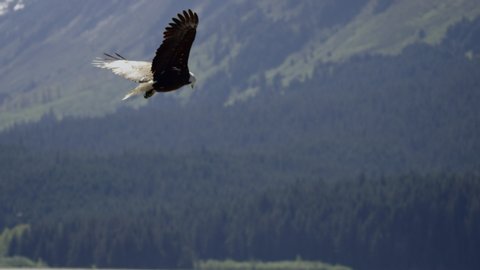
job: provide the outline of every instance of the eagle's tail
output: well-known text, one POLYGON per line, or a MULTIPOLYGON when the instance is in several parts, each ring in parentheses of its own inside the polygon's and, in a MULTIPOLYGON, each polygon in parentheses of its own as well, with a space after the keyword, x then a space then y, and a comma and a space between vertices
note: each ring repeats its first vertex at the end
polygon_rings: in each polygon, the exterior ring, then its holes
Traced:
POLYGON ((153 87, 153 81, 151 81, 144 83, 140 83, 137 87, 131 90, 122 100, 125 100, 133 96, 137 95, 144 94, 145 97, 149 97, 153 95, 155 92, 154 88, 153 87))

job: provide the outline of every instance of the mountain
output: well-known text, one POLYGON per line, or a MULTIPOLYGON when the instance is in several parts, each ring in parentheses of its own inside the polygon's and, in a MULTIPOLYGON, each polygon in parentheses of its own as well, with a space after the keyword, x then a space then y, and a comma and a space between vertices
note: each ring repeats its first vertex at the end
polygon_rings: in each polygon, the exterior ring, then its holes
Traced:
POLYGON ((46 113, 53 113, 58 119, 67 116, 101 116, 112 113, 121 107, 146 105, 142 100, 125 103, 120 102, 120 97, 134 85, 91 66, 90 61, 104 52, 118 52, 131 59, 151 59, 162 38, 163 29, 175 14, 185 8, 193 8, 200 14, 201 22, 190 60, 191 69, 198 74, 199 82, 195 93, 186 89, 173 96, 181 102, 205 102, 220 103, 226 106, 250 99, 258 93, 264 81, 271 86, 276 79, 282 83, 276 87, 287 88, 294 81, 309 78, 319 63, 343 61, 354 55, 367 53, 396 55, 408 45, 417 42, 439 44, 449 27, 465 18, 471 20, 480 14, 480 9, 474 0, 450 1, 379 1, 373 0, 351 1, 304 1, 300 3, 289 1, 224 1, 212 0, 199 2, 157 1, 68 1, 51 0, 45 1, 28 0, 14 1, 6 0, 1 3, 0 22, 0 86, 0 127, 5 128, 15 123, 36 120, 46 113))
POLYGON ((347 1, 343 0, 307 1, 68 1, 0 1, 0 211, 0 251, 0 256, 21 256, 56 267, 155 268, 190 268, 200 260, 217 259, 280 261, 298 258, 347 265, 355 269, 479 269, 480 233, 480 169, 480 15, 475 1, 347 1), (200 15, 199 29, 189 64, 200 82, 195 90, 183 89, 175 93, 120 102, 122 97, 134 84, 90 65, 92 59, 104 52, 117 52, 131 59, 150 59, 161 40, 163 29, 173 15, 185 8, 194 8, 200 15))

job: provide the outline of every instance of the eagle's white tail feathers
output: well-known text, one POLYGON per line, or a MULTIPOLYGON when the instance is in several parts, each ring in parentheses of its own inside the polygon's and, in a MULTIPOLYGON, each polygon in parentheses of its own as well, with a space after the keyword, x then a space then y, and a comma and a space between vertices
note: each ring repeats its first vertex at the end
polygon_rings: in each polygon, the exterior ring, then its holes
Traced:
MULTIPOLYGON (((149 81, 151 82, 143 83, 139 84, 136 88, 132 89, 122 100, 125 100, 133 96, 143 94, 151 90, 153 90, 153 81, 149 81)), ((155 93, 155 92, 156 91, 152 92, 155 93)))

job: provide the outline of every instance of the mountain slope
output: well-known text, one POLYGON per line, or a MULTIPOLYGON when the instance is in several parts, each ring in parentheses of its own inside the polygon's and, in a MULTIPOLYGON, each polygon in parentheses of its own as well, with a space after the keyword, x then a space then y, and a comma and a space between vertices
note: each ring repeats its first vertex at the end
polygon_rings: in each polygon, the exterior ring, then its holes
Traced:
POLYGON ((454 51, 466 51, 477 43, 480 31, 480 18, 474 24, 467 23, 451 32, 446 40, 437 46, 412 45, 396 56, 374 56, 353 58, 343 63, 319 65, 313 77, 293 86, 291 91, 280 92, 274 87, 267 86, 251 101, 225 107, 222 103, 211 105, 206 102, 191 102, 187 106, 164 99, 154 99, 146 106, 139 109, 120 108, 115 114, 103 118, 85 119, 65 118, 59 122, 51 115, 35 125, 19 125, 0 136, 0 141, 7 145, 16 145, 40 151, 104 156, 121 154, 126 151, 187 153, 208 150, 226 154, 236 153, 240 156, 259 155, 268 160, 278 158, 286 162, 282 169, 313 174, 330 179, 349 178, 363 172, 396 174, 414 170, 469 171, 479 167, 480 144, 478 137, 479 107, 480 61, 470 59, 454 51))
POLYGON ((425 1, 369 1, 357 15, 345 25, 332 30, 331 34, 326 35, 317 31, 301 50, 287 57, 285 61, 278 67, 267 72, 267 79, 280 73, 284 85, 288 85, 293 80, 311 75, 318 61, 341 61, 353 55, 366 53, 397 54, 408 45, 418 42, 423 42, 429 44, 437 44, 441 41, 449 27, 462 19, 473 19, 480 15, 480 6, 474 1, 442 1, 429 0, 425 1))
POLYGON ((20 255, 58 267, 189 268, 198 259, 283 260, 299 257, 349 265, 356 269, 479 269, 480 209, 479 197, 480 137, 480 17, 460 19, 476 9, 466 1, 414 1, 274 1, 188 2, 114 1, 33 1, 9 1, 0 18, 2 37, 0 75, 1 84, 0 183, 0 228, 29 224, 24 233, 5 244, 10 256, 20 255), (197 91, 182 90, 173 95, 160 95, 146 102, 141 99, 118 103, 127 89, 133 84, 90 66, 91 59, 103 51, 117 51, 128 57, 149 60, 165 24, 176 10, 193 6, 201 15, 199 34, 192 53, 191 66, 202 82, 197 91), (417 33, 415 21, 406 7, 424 7, 430 19, 442 14, 441 24, 432 19, 432 27, 417 33), (387 34, 389 18, 406 18, 401 31, 387 34), (331 54, 304 54, 308 48, 322 48, 337 40, 331 54), (419 41, 408 45, 414 32, 419 41), (436 25, 441 40, 433 39, 436 25), (15 11, 15 5, 22 2, 25 8, 15 11), (459 20, 445 31, 443 27, 459 20))
MULTIPOLYGON (((401 49, 415 41, 438 42, 444 35, 447 28, 463 18, 473 18, 480 14, 480 9, 474 0, 442 1, 378 1, 374 0, 350 1, 232 1, 226 2, 214 0, 190 3, 174 1, 68 1, 49 0, 45 1, 26 0, 9 3, 0 17, 0 113, 0 129, 18 122, 36 120, 46 113, 52 112, 59 118, 66 116, 99 116, 114 112, 124 104, 119 99, 134 85, 90 66, 90 60, 104 52, 119 52, 131 59, 151 59, 161 40, 163 30, 172 16, 182 9, 192 8, 198 11, 201 19, 197 39, 192 50, 191 69, 200 77, 195 98, 189 98, 193 91, 185 89, 173 95, 185 101, 230 105, 253 98, 262 88, 264 79, 270 84, 279 79, 286 88, 293 80, 305 80, 321 61, 339 61, 360 53, 398 53, 401 49)), ((133 106, 145 104, 141 99, 126 104, 133 106)))

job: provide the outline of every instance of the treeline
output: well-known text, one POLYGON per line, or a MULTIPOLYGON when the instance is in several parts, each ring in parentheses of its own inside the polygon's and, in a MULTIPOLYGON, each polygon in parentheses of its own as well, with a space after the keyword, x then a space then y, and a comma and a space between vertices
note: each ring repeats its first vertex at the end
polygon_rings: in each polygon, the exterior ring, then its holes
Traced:
POLYGON ((308 260, 318 260, 351 266, 355 269, 477 269, 480 264, 478 254, 480 244, 480 175, 427 175, 409 174, 398 178, 381 177, 373 179, 362 175, 354 181, 329 183, 319 180, 299 180, 293 183, 269 188, 250 196, 246 193, 240 196, 219 196, 215 202, 206 203, 208 199, 192 191, 187 198, 175 202, 174 207, 163 207, 154 200, 140 204, 119 198, 120 210, 103 212, 93 207, 80 215, 78 209, 63 219, 45 219, 32 225, 30 230, 11 244, 9 253, 47 262, 49 266, 146 267, 189 267, 197 260, 215 258, 219 259, 228 258, 239 260, 262 260, 271 261, 293 259, 298 256, 308 260))

